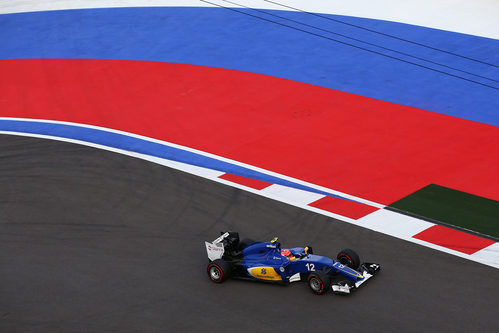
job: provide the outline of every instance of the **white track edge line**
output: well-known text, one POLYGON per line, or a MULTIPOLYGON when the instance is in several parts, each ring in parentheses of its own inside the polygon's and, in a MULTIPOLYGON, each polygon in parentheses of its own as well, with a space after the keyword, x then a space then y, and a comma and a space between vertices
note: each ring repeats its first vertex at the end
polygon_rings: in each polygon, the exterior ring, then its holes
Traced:
MULTIPOLYGON (((369 226, 369 216, 377 212, 374 212, 365 216, 357 221, 346 217, 319 209, 303 204, 298 204, 277 198, 245 186, 215 177, 207 177, 188 170, 181 166, 188 164, 177 162, 173 163, 169 160, 129 151, 83 141, 52 136, 18 132, 0 131, 0 134, 15 135, 20 136, 41 138, 78 144, 118 153, 145 160, 158 164, 167 166, 181 171, 199 176, 233 187, 291 205, 304 209, 364 228, 413 243, 479 263, 499 269, 499 247, 496 243, 473 254, 469 255, 431 243, 410 237, 406 237, 383 230, 375 227, 369 226), (492 248, 492 251, 485 249, 492 248), (498 246, 498 250, 494 249, 498 246)), ((406 215, 395 213, 403 217, 406 215)), ((200 167, 195 167, 201 169, 207 169, 200 167)), ((430 223, 425 221, 421 222, 430 223)), ((416 218, 410 218, 417 220, 416 218)))
POLYGON ((268 175, 276 177, 321 191, 340 196, 371 206, 378 208, 384 208, 385 205, 335 190, 284 175, 268 170, 247 164, 227 158, 185 146, 157 139, 124 131, 92 125, 64 121, 60 121, 41 119, 22 118, 0 117, 0 120, 8 120, 34 122, 59 124, 93 129, 113 133, 127 136, 167 146, 180 149, 207 157, 215 159, 220 161, 229 163, 255 171, 268 175))

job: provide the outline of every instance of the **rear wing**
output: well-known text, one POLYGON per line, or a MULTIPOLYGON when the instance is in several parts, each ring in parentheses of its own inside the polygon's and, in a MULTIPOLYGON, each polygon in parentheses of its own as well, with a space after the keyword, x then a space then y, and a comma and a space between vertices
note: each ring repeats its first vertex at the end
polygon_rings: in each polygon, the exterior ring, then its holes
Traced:
POLYGON ((225 251, 224 245, 223 244, 223 240, 228 237, 229 237, 229 232, 226 232, 212 242, 211 243, 206 241, 205 242, 206 249, 208 257, 210 261, 213 261, 217 259, 221 259, 225 251))

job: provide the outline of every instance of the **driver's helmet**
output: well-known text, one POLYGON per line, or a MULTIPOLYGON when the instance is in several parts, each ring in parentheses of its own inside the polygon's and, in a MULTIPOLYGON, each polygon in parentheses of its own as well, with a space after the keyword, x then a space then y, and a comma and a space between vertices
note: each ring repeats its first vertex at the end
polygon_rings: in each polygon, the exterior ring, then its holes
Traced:
POLYGON ((295 257, 289 249, 284 249, 282 250, 281 251, 281 256, 287 257, 289 260, 293 260, 293 261, 297 259, 295 257))

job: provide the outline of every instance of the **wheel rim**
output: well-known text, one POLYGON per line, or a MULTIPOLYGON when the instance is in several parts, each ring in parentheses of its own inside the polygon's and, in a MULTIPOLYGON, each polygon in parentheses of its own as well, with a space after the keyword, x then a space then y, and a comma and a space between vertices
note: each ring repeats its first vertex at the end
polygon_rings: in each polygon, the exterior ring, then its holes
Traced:
POLYGON ((320 292, 322 289, 322 285, 320 281, 316 278, 314 277, 310 279, 310 286, 312 290, 316 292, 320 292))
POLYGON ((339 261, 340 261, 341 264, 351 267, 349 266, 352 266, 352 261, 346 256, 341 256, 339 261))
POLYGON ((219 280, 221 276, 221 272, 220 271, 216 266, 212 266, 209 271, 211 279, 214 280, 219 280))

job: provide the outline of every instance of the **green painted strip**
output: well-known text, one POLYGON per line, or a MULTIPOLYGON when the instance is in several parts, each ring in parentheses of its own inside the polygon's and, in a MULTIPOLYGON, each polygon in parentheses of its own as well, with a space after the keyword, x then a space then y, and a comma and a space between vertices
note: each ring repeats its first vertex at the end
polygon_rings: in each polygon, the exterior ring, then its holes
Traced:
POLYGON ((404 211, 424 217, 439 221, 494 237, 499 237, 499 202, 497 201, 459 191, 433 184, 431 184, 404 198, 388 206, 404 211))

